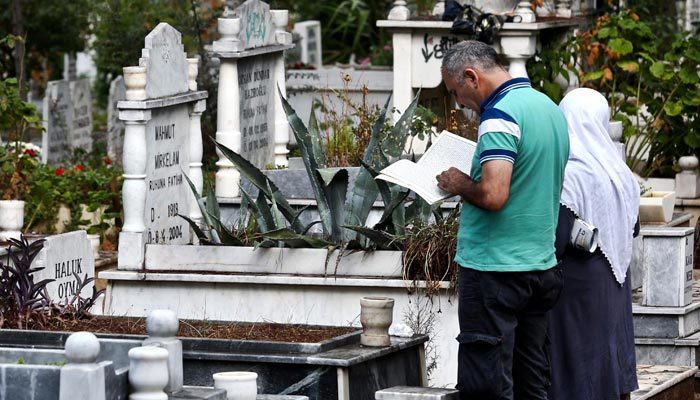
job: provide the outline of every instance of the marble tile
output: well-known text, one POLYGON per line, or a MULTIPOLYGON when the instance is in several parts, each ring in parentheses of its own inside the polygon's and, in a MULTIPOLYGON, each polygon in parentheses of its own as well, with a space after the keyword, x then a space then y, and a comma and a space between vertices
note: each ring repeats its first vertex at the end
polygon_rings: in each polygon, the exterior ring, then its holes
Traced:
POLYGON ((180 391, 173 393, 168 396, 168 400, 227 400, 225 389, 217 389, 205 387, 188 386, 190 387, 185 387, 180 391))
POLYGON ((455 389, 436 388, 428 387, 416 387, 399 386, 381 390, 376 392, 375 397, 376 400, 457 400, 459 397, 459 391, 455 389))

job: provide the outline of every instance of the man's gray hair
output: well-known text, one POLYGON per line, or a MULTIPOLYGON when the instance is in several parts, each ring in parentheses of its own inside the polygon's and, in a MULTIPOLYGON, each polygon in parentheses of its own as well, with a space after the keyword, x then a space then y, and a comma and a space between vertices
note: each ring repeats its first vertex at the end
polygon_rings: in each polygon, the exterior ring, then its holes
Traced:
POLYGON ((489 71, 495 68, 503 68, 498 60, 498 55, 494 49, 485 43, 473 40, 466 40, 453 45, 446 53, 442 62, 442 69, 453 78, 463 83, 464 78, 462 71, 466 68, 472 68, 484 72, 489 71))

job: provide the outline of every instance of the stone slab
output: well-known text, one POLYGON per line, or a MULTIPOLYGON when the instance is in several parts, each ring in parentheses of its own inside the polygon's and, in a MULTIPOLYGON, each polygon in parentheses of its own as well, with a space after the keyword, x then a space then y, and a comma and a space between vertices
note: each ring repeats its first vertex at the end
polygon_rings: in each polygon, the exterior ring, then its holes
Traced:
POLYGON ((241 59, 266 54, 277 53, 292 49, 293 49, 295 45, 279 44, 241 51, 225 51, 213 49, 215 50, 210 53, 214 57, 225 59, 241 59))
POLYGON ((306 396, 284 395, 259 394, 256 396, 256 400, 308 400, 310 399, 306 396))
POLYGON ((693 251, 694 247, 693 228, 662 228, 653 230, 645 229, 643 236, 643 267, 644 271, 642 304, 650 306, 684 306, 690 304, 692 297, 692 283, 693 251))
POLYGON ((699 331, 700 331, 700 282, 694 280, 692 291, 692 301, 689 305, 681 307, 658 307, 642 306, 639 301, 642 294, 638 292, 633 294, 633 312, 635 337, 640 338, 680 338, 687 337, 699 331))
POLYGON ((238 63, 238 79, 240 95, 239 109, 241 138, 241 155, 258 168, 274 167, 275 155, 274 151, 275 135, 275 101, 278 95, 275 85, 275 65, 278 55, 271 54, 241 59, 238 63))
POLYGON ((177 392, 168 395, 168 400, 225 400, 227 399, 225 390, 206 387, 188 386, 177 392))
POLYGON ((457 400, 459 397, 459 391, 455 389, 424 387, 418 387, 399 386, 381 390, 375 393, 375 399, 378 400, 457 400))
POLYGON ((240 26, 239 40, 242 44, 244 49, 249 49, 271 45, 275 45, 275 27, 272 21, 269 4, 258 0, 247 0, 233 11, 234 16, 240 18, 240 26))
POLYGON ((188 92, 188 65, 181 38, 181 33, 167 23, 161 22, 145 37, 145 46, 142 50, 142 55, 138 65, 147 67, 146 98, 151 99, 165 97, 188 92))
POLYGON ((209 94, 205 91, 197 91, 193 92, 190 92, 159 99, 152 99, 141 101, 129 101, 125 100, 117 102, 117 108, 121 110, 129 109, 148 110, 172 106, 187 103, 192 103, 207 98, 209 94))
POLYGON ((73 110, 69 139, 70 147, 83 149, 87 152, 91 152, 93 143, 92 132, 93 125, 92 112, 92 106, 91 85, 89 79, 82 79, 70 82, 71 97, 73 110))
POLYGON ((125 126, 124 122, 119 119, 119 111, 117 107, 118 102, 126 100, 126 90, 122 75, 120 75, 110 83, 110 85, 107 109, 108 114, 107 123, 107 153, 111 160, 117 165, 122 165, 123 145, 124 140, 125 126))
POLYGON ((48 81, 45 96, 43 102, 43 114, 45 131, 42 135, 42 160, 44 163, 57 164, 68 159, 70 148, 70 142, 69 142, 73 108, 73 103, 71 99, 70 86, 69 81, 48 81))
POLYGON ((637 365, 637 376, 639 385, 639 389, 631 394, 631 400, 674 399, 688 399, 694 397, 694 387, 693 383, 695 375, 698 371, 697 367, 688 367, 668 365, 637 365))
MULTIPOLYGON (((49 296, 54 302, 70 299, 75 295, 78 288, 78 283, 73 273, 77 274, 81 280, 95 277, 94 255, 85 231, 75 231, 46 237, 44 247, 33 263, 34 268, 44 268, 34 274, 34 281, 38 282, 44 279, 54 279, 46 287, 49 296)), ((90 282, 81 293, 81 297, 91 297, 94 282, 90 282)))
POLYGON ((183 171, 189 171, 189 159, 190 147, 189 132, 190 128, 189 107, 186 103, 153 110, 151 119, 146 126, 147 159, 145 175, 146 193, 145 213, 143 217, 145 222, 145 243, 170 244, 186 244, 191 242, 191 234, 188 224, 178 214, 189 215, 189 205, 191 190, 185 179, 183 171))

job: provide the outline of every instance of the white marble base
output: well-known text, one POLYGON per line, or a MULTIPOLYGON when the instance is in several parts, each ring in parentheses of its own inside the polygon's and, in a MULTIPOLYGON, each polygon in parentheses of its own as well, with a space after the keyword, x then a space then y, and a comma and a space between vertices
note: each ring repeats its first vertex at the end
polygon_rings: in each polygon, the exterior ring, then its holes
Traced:
POLYGON ((694 199, 700 197, 700 175, 693 173, 689 173, 683 172, 676 175, 675 180, 676 196, 677 198, 690 199, 694 199))
POLYGON ((143 233, 137 232, 120 232, 119 239, 119 249, 118 268, 121 270, 142 270, 145 256, 145 237, 143 233))

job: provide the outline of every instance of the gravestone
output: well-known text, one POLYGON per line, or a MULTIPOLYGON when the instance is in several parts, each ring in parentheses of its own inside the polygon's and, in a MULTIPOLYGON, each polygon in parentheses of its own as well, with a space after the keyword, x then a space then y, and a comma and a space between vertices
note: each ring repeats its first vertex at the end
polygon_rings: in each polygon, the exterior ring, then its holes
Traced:
POLYGON ((248 0, 234 10, 234 16, 240 18, 241 26, 238 38, 243 45, 243 48, 248 49, 260 47, 275 44, 275 28, 271 17, 269 5, 259 0, 248 0))
POLYGON ((145 37, 145 46, 142 50, 142 56, 139 61, 139 65, 147 68, 149 80, 146 85, 147 98, 152 99, 169 96, 188 91, 188 65, 181 39, 181 33, 166 23, 161 23, 145 37))
POLYGON ((69 81, 52 81, 48 82, 44 99, 43 106, 44 125, 45 131, 42 135, 42 161, 45 163, 55 164, 66 160, 69 156, 70 147, 69 140, 72 121, 73 105, 69 81))
MULTIPOLYGON (((45 267, 34 274, 34 283, 38 282, 44 279, 55 279, 45 287, 50 299, 55 302, 73 298, 78 288, 78 283, 74 274, 75 272, 83 281, 86 277, 95 278, 95 266, 93 252, 85 231, 75 231, 47 237, 43 248, 33 263, 33 267, 45 267)), ((92 293, 93 281, 80 292, 81 297, 90 297, 92 293)))
POLYGON ((109 158, 116 164, 121 165, 122 163, 123 146, 125 123, 119 119, 119 113, 117 107, 118 102, 126 99, 126 88, 122 76, 119 76, 110 83, 108 106, 107 150, 109 158))
POLYGON ((274 83, 275 63, 275 54, 267 54, 259 56, 241 59, 238 65, 238 79, 241 97, 239 104, 241 134, 242 140, 241 154, 256 167, 263 168, 274 163, 274 106, 275 96, 278 96, 274 83))
POLYGON ((78 148, 82 149, 88 152, 92 149, 92 102, 90 82, 87 78, 74 81, 70 81, 70 87, 73 111, 72 116, 71 128, 69 138, 69 145, 71 149, 78 148))
POLYGON ((299 22, 294 25, 293 32, 297 33, 300 37, 300 41, 299 45, 301 62, 305 64, 312 65, 319 69, 322 67, 322 49, 321 26, 321 22, 312 20, 299 22))

